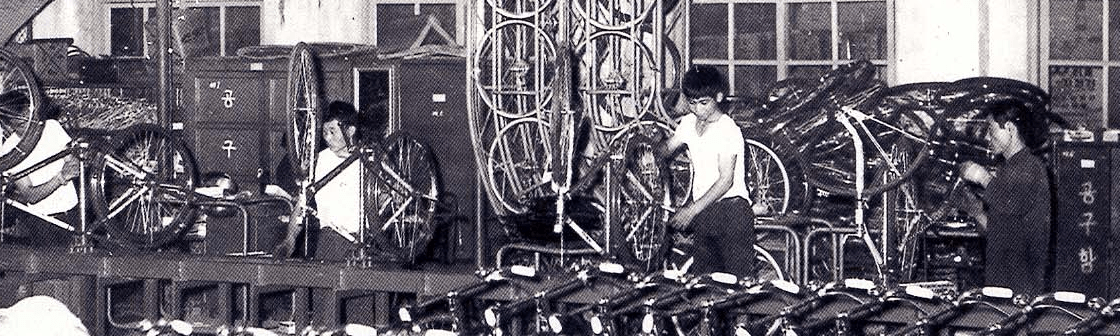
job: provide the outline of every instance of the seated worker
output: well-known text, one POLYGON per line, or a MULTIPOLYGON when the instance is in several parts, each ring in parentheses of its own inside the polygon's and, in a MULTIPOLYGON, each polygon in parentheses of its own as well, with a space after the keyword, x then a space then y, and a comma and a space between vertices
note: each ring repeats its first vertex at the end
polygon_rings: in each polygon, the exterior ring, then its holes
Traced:
MULTIPOLYGON (((354 163, 349 165, 314 192, 313 206, 315 216, 309 216, 304 220, 308 225, 306 230, 308 245, 306 254, 322 260, 343 260, 347 258, 357 239, 364 210, 360 201, 361 186, 360 182, 361 172, 360 163, 354 163), (312 224, 316 218, 319 222, 318 226, 312 224)), ((357 124, 359 119, 356 110, 350 103, 336 101, 329 104, 323 116, 321 126, 321 135, 328 146, 318 153, 318 157, 315 163, 315 182, 321 182, 337 167, 356 151, 359 134, 357 124)), ((275 257, 289 257, 301 247, 297 243, 303 235, 299 226, 305 223, 290 223, 286 236, 273 253, 275 257)))
MULTIPOLYGON (((25 204, 33 211, 39 214, 49 215, 69 223, 77 222, 76 207, 78 203, 77 191, 71 180, 77 177, 80 163, 76 157, 69 155, 63 159, 52 162, 15 181, 10 181, 6 197, 25 204)), ((21 211, 9 211, 10 217, 5 219, 5 233, 12 237, 14 241, 37 245, 65 246, 71 242, 72 233, 62 228, 21 211)), ((38 141, 21 161, 5 171, 6 174, 17 174, 68 148, 71 138, 57 120, 50 119, 43 121, 41 134, 38 141)), ((0 155, 5 155, 16 150, 24 134, 17 134, 13 125, 6 119, 0 122, 3 138, 0 142, 0 155)), ((29 100, 21 91, 10 91, 0 95, 0 101, 8 102, 6 106, 27 106, 17 102, 29 100)), ((20 114, 15 111, 0 111, 5 114, 20 114)))
MULTIPOLYGON (((315 192, 313 206, 316 214, 305 219, 309 224, 318 219, 319 225, 310 225, 305 238, 297 223, 291 223, 284 239, 274 250, 274 257, 285 257, 302 254, 308 257, 327 260, 341 260, 346 258, 353 246, 352 242, 357 240, 361 220, 365 210, 360 203, 361 184, 359 185, 361 170, 357 162, 346 168, 315 192), (308 242, 305 252, 300 242, 308 242), (321 232, 318 228, 331 228, 321 232)), ((365 114, 359 114, 352 104, 335 100, 327 107, 322 119, 321 134, 328 147, 319 152, 315 165, 315 181, 321 181, 358 149, 358 143, 375 143, 381 140, 380 135, 384 133, 384 119, 387 115, 382 104, 373 104, 365 114)), ((293 169, 289 158, 286 154, 278 165, 276 175, 276 186, 269 186, 265 193, 289 199, 296 193, 299 183, 291 173, 293 169)), ((287 138, 281 141, 285 146, 287 138)))
MULTIPOLYGON (((316 240, 315 256, 320 259, 333 260, 344 260, 352 247, 352 241, 356 240, 360 229, 361 217, 364 211, 359 200, 361 190, 360 179, 360 163, 355 163, 350 165, 315 192, 314 196, 316 213, 319 220, 320 232, 316 240)), ((358 133, 357 121, 358 117, 356 109, 350 103, 335 101, 328 105, 321 124, 321 134, 328 147, 319 152, 315 165, 315 181, 321 181, 352 154, 356 154, 358 133)))

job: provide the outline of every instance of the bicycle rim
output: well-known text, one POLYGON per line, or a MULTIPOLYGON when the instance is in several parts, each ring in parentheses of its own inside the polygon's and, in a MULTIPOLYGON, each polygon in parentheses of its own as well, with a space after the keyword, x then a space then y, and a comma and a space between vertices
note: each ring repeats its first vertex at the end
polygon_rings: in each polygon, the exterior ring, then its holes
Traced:
POLYGON ((759 283, 773 280, 787 280, 787 275, 782 269, 777 261, 770 252, 757 245, 752 246, 756 253, 756 265, 755 269, 759 283))
MULTIPOLYGON (((0 49, 0 120, 3 120, 8 131, 15 134, 19 134, 22 138, 18 146, 28 150, 20 151, 11 151, 0 158, 0 162, 9 163, 3 166, 13 166, 24 159, 31 149, 38 141, 38 133, 32 131, 37 125, 40 118, 40 111, 43 104, 43 96, 38 82, 30 67, 15 55, 5 50, 0 49)), ((6 169, 10 167, 0 167, 6 169)))
POLYGON ((192 154, 182 141, 165 133, 162 129, 154 125, 139 125, 125 131, 125 136, 103 161, 92 177, 95 207, 112 239, 137 248, 151 248, 158 247, 179 236, 193 217, 192 203, 194 199, 193 189, 198 177, 197 167, 192 154))
POLYGON ((367 171, 378 175, 375 180, 366 179, 367 183, 376 181, 374 185, 363 188, 364 198, 367 202, 375 202, 374 206, 376 218, 369 222, 377 224, 367 228, 366 232, 373 235, 381 250, 396 255, 402 262, 413 263, 425 250, 434 233, 433 217, 438 199, 437 170, 434 158, 427 146, 406 133, 398 132, 389 136, 385 144, 381 160, 363 160, 368 167, 367 171))
POLYGON ((745 169, 745 176, 750 194, 754 203, 765 202, 770 206, 770 212, 765 215, 777 215, 784 214, 789 209, 791 194, 791 185, 789 176, 782 161, 774 151, 763 143, 752 139, 745 139, 744 161, 745 169))
POLYGON ((519 214, 527 211, 528 200, 547 196, 551 191, 546 180, 546 174, 550 174, 552 152, 548 141, 549 125, 538 119, 525 118, 515 121, 502 128, 489 147, 487 163, 488 174, 497 202, 510 212, 519 214))
POLYGON ((319 74, 315 62, 314 56, 307 44, 299 43, 292 51, 289 62, 286 103, 285 107, 287 119, 286 125, 287 149, 297 179, 308 180, 314 176, 314 168, 317 152, 319 121, 319 74))
MULTIPOLYGON (((921 117, 912 110, 903 107, 894 121, 865 123, 866 128, 857 123, 854 125, 863 141, 866 163, 864 197, 871 197, 896 186, 911 175, 915 169, 926 159, 931 136, 930 127, 933 122, 921 117), (891 154, 901 151, 910 154, 906 160, 900 161, 891 154)), ((832 194, 852 196, 856 195, 855 176, 855 155, 851 135, 841 128, 836 126, 836 131, 820 135, 816 139, 808 141, 806 149, 802 153, 806 177, 809 183, 832 194)))
POLYGON ((611 141, 623 149, 623 161, 619 170, 611 173, 617 188, 614 211, 612 222, 618 223, 620 237, 616 238, 622 245, 617 255, 623 263, 635 265, 646 271, 652 271, 661 267, 669 249, 667 224, 670 214, 666 208, 678 208, 684 205, 691 190, 691 164, 686 155, 673 158, 667 168, 655 161, 654 151, 657 143, 669 136, 669 126, 657 122, 645 121, 633 125, 611 141))

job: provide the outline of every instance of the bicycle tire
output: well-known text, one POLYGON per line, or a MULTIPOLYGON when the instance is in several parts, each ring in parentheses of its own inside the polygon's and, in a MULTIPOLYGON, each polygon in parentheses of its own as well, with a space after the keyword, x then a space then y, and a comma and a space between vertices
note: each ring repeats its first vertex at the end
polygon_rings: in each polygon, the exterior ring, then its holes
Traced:
POLYGON ((551 190, 545 180, 545 175, 550 171, 551 157, 551 147, 547 140, 550 133, 549 123, 533 118, 524 118, 508 124, 499 131, 491 143, 487 152, 487 174, 490 181, 489 186, 494 189, 495 201, 508 211, 517 214, 525 213, 528 209, 530 199, 548 196, 551 190))
MULTIPOLYGON (((622 227, 622 248, 617 249, 616 257, 624 264, 636 266, 640 271, 651 272, 660 266, 668 245, 668 220, 671 214, 659 206, 667 200, 668 194, 661 181, 663 173, 655 164, 651 165, 641 163, 634 165, 629 164, 619 176, 634 177, 620 181, 617 204, 619 223, 622 227)), ((648 143, 641 142, 628 145, 625 155, 629 161, 641 161, 648 163, 654 162, 653 145, 648 143)))
POLYGON ((614 256, 622 263, 650 272, 660 268, 669 251, 668 234, 668 220, 672 214, 666 208, 680 208, 688 201, 691 190, 691 163, 685 153, 673 158, 667 166, 655 162, 655 149, 658 143, 670 136, 670 127, 662 122, 642 121, 631 126, 612 139, 612 148, 622 147, 622 162, 618 170, 612 172, 615 182, 611 183, 618 187, 615 198, 611 200, 613 214, 612 222, 619 223, 617 234, 621 239, 621 244, 614 256))
POLYGON ((947 105, 962 105, 960 97, 975 96, 987 93, 992 93, 1009 96, 1022 101, 1033 109, 1044 109, 1050 103, 1050 95, 1041 88, 1032 84, 1014 79, 995 77, 971 77, 952 82, 939 98, 947 105))
MULTIPOLYGON (((299 43, 293 48, 289 57, 285 110, 285 137, 288 158, 291 163, 293 177, 297 181, 314 182, 316 158, 318 154, 319 128, 319 80, 314 55, 307 44, 299 43)), ((305 185, 299 185, 292 196, 292 212, 289 217, 292 224, 298 227, 304 225, 308 218, 311 198, 305 185)))
POLYGON ((394 256, 397 260, 406 264, 413 264, 422 256, 435 233, 434 215, 439 196, 438 171, 434 157, 428 146, 406 132, 393 132, 384 143, 378 157, 366 157, 363 162, 368 168, 364 171, 378 175, 362 179, 374 184, 363 187, 363 199, 367 201, 366 209, 377 209, 373 218, 367 221, 375 225, 364 230, 368 241, 376 242, 375 248, 386 254, 394 256))
MULTIPOLYGON (((866 166, 866 176, 863 197, 871 197, 895 187, 910 176, 919 165, 926 159, 934 128, 926 123, 936 123, 936 119, 932 122, 918 116, 913 108, 901 107, 896 113, 894 121, 888 120, 884 123, 903 130, 917 128, 917 132, 907 132, 910 136, 924 140, 913 139, 889 128, 882 130, 867 128, 877 134, 871 139, 863 139, 865 146, 873 145, 865 153, 870 164, 866 166), (891 149, 905 150, 915 154, 904 162, 896 163, 879 154, 887 154, 880 152, 891 149), (890 164, 904 164, 901 170, 893 169, 890 164), (876 177, 885 177, 884 181, 877 181, 876 177), (887 176, 887 170, 895 170, 889 172, 895 175, 887 176), (880 143, 879 138, 886 140, 880 143), (882 147, 883 143, 890 147, 882 147)), ((829 193, 848 196, 856 196, 854 164, 855 155, 850 134, 838 125, 834 125, 833 131, 818 136, 806 142, 807 147, 799 153, 804 166, 806 178, 810 184, 829 193)), ((856 124, 861 136, 866 136, 867 130, 860 129, 856 124)))
POLYGON ((945 104, 942 98, 944 92, 950 89, 951 83, 947 82, 918 82, 890 87, 884 96, 881 105, 896 106, 914 105, 931 108, 942 108, 945 104))
POLYGON ((773 212, 765 215, 779 215, 784 214, 790 209, 792 193, 794 188, 791 183, 790 177, 782 160, 775 151, 762 142, 747 137, 744 141, 744 177, 747 183, 748 190, 751 195, 752 203, 756 204, 761 201, 766 201, 773 212))
POLYGON ((193 219, 194 188, 198 180, 198 171, 192 152, 180 138, 173 136, 157 125, 141 124, 123 130, 123 136, 112 139, 116 144, 104 160, 100 160, 90 179, 94 209, 112 240, 139 249, 157 248, 179 237, 193 219), (137 176, 126 170, 135 168, 145 176, 137 176), (119 165, 116 160, 124 160, 125 165, 119 165), (138 186, 141 192, 134 192, 138 186))
POLYGON ((285 110, 287 119, 286 123, 287 149, 289 157, 292 161, 295 176, 297 180, 308 180, 314 177, 314 169, 317 153, 319 122, 320 97, 319 74, 314 54, 308 45, 304 43, 298 43, 292 51, 288 67, 287 92, 285 110))
POLYGON ((31 67, 10 51, 0 49, 0 115, 11 129, 11 133, 18 134, 22 137, 17 147, 24 150, 14 150, 0 156, 0 171, 7 170, 23 160, 38 141, 40 133, 40 116, 44 100, 40 85, 31 67))

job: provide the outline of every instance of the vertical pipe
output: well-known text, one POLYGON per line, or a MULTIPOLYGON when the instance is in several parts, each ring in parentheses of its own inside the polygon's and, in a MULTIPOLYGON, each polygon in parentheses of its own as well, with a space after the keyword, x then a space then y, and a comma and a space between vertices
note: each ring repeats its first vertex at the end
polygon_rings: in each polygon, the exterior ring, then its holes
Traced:
POLYGON ((171 67, 169 51, 170 46, 171 14, 170 0, 157 0, 157 22, 158 26, 157 33, 157 63, 159 72, 157 87, 159 92, 157 100, 157 123, 166 128, 170 124, 170 105, 171 101, 170 92, 172 90, 171 79, 171 67))

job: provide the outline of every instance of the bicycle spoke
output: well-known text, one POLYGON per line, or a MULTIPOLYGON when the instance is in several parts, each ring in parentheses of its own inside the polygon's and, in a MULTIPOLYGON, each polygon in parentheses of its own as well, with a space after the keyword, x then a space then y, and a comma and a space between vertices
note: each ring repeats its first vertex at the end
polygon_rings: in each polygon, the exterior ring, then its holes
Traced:
POLYGON ((119 202, 113 202, 117 207, 111 207, 109 213, 105 217, 109 218, 113 218, 122 211, 129 209, 129 204, 142 198, 150 189, 148 186, 143 186, 136 192, 127 196, 118 199, 119 202))

